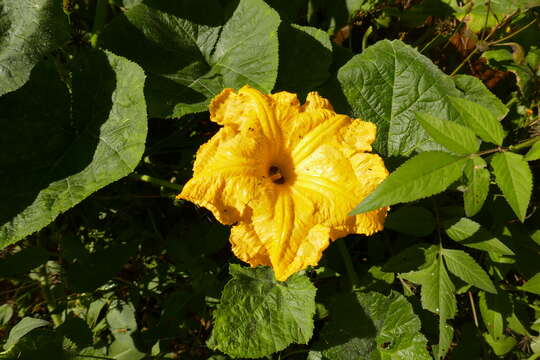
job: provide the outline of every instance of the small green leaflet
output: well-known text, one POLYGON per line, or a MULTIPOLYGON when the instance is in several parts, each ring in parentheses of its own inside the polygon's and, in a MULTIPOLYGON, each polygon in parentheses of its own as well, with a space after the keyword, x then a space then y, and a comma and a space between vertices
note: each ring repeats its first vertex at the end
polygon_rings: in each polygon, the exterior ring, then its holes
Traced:
POLYGON ((478 223, 468 218, 463 217, 458 219, 446 221, 444 225, 446 233, 451 239, 461 244, 461 245, 489 252, 495 252, 504 255, 514 255, 514 252, 482 226, 478 223))
POLYGON ((435 358, 439 360, 444 359, 447 353, 451 346, 454 333, 454 328, 446 322, 439 321, 439 343, 433 346, 433 351, 435 358))
POLYGON ((524 158, 524 160, 528 161, 532 161, 540 159, 540 141, 536 141, 534 144, 525 155, 524 158))
POLYGON ((255 358, 262 357, 283 349, 292 343, 306 344, 312 336, 314 326, 313 319, 315 312, 315 297, 316 289, 305 275, 297 274, 292 276, 285 282, 276 282, 272 269, 267 267, 247 268, 231 263, 229 270, 233 278, 226 284, 221 297, 221 301, 214 313, 215 322, 211 337, 207 343, 210 348, 217 349, 232 357, 242 357, 255 358))
POLYGON ((493 113, 481 105, 465 99, 452 96, 449 96, 448 99, 460 114, 463 121, 466 124, 484 141, 493 143, 497 145, 502 146, 505 135, 504 129, 493 113))
POLYGON ((494 155, 491 161, 491 165, 495 175, 495 179, 505 198, 521 222, 525 220, 526 213, 532 192, 532 174, 528 163, 524 160, 522 155, 509 152, 502 152, 494 155))
POLYGON ((487 274, 475 261, 469 254, 461 250, 447 249, 443 249, 442 253, 449 271, 467 283, 477 287, 488 292, 493 293, 497 292, 491 280, 487 274))
POLYGON ((523 286, 519 287, 522 290, 539 295, 540 295, 540 273, 538 273, 526 282, 523 286))
POLYGON ((480 144, 474 132, 468 128, 455 122, 437 118, 427 113, 418 112, 416 116, 417 121, 421 124, 425 131, 437 142, 452 152, 459 154, 471 154, 478 151, 480 144))
MULTIPOLYGON (((359 292, 343 294, 336 297, 329 307, 330 321, 322 330, 320 342, 315 344, 314 348, 320 351, 323 359, 334 360, 378 359, 385 360, 396 359, 409 360, 416 360, 431 359, 426 349, 427 339, 420 333, 421 324, 412 307, 404 296, 396 292, 392 291, 388 297, 375 292, 363 293, 359 292)), ((316 359, 315 354, 312 354, 310 359, 316 359)))
POLYGON ((488 166, 485 160, 478 156, 473 156, 467 163, 464 170, 465 175, 468 181, 464 193, 463 192, 465 213, 467 216, 471 217, 480 211, 486 199, 489 192, 490 174, 486 167, 488 166))
POLYGON ((455 156, 445 152, 434 151, 421 153, 408 160, 403 164, 378 186, 375 191, 363 200, 356 208, 351 211, 350 215, 353 215, 377 209, 382 207, 404 202, 408 202, 424 198, 442 192, 450 185, 462 175, 462 171, 467 158, 455 156))
POLYGON ((485 107, 499 120, 505 117, 508 112, 508 108, 502 103, 500 99, 491 92, 484 84, 481 80, 473 76, 461 74, 453 77, 454 83, 459 90, 463 92, 463 98, 474 102, 485 107))

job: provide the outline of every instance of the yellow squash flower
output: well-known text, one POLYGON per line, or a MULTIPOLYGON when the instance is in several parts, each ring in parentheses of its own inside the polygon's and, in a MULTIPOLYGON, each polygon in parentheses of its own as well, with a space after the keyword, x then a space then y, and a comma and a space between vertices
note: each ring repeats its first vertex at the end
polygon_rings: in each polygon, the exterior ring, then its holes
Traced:
POLYGON ((194 166, 194 177, 186 183, 179 197, 209 209, 221 223, 232 225, 230 239, 233 251, 237 257, 253 266, 266 265, 273 267, 277 280, 283 281, 296 272, 318 263, 323 251, 331 241, 352 233, 369 235, 382 229, 388 208, 354 216, 346 215, 389 175, 380 156, 369 153, 376 134, 375 124, 335 113, 330 102, 313 92, 308 95, 304 105, 300 104, 296 95, 286 92, 266 95, 247 85, 237 92, 227 88, 214 98, 210 106, 211 120, 223 126, 211 139, 198 150, 194 166))

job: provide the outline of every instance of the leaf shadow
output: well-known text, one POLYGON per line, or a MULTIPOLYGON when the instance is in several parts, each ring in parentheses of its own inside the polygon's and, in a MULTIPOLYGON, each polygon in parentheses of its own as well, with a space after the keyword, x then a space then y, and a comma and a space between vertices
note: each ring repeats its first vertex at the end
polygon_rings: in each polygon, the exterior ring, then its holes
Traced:
MULTIPOLYGON (((10 223, 15 227, 21 227, 20 223, 40 223, 40 214, 28 213, 21 214, 33 203, 47 211, 52 221, 64 204, 60 203, 58 194, 64 194, 74 205, 84 198, 85 184, 75 184, 70 182, 69 177, 78 173, 87 168, 92 162, 100 140, 101 127, 108 120, 112 107, 113 92, 116 88, 116 76, 105 54, 99 51, 91 51, 75 56, 72 72, 71 89, 63 82, 52 61, 44 60, 33 69, 29 81, 21 88, 0 98, 1 120, 4 129, 0 134, 0 143, 4 146, 0 159, 0 196, 3 200, 3 205, 0 209, 0 224, 10 223)), ((13 234, 7 233, 7 239, 13 234)))
POLYGON ((377 330, 375 325, 362 306, 354 292, 338 295, 329 308, 330 322, 325 325, 321 331, 321 339, 314 346, 314 350, 321 351, 325 357, 332 358, 340 358, 340 354, 344 352, 361 356, 368 356, 377 346, 375 339, 377 334, 377 330))

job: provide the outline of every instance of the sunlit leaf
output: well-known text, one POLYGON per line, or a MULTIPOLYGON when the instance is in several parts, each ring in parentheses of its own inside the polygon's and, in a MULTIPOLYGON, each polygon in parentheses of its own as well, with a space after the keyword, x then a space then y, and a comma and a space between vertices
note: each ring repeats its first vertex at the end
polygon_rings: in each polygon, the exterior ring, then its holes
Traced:
POLYGON ((297 274, 292 276, 285 282, 279 282, 275 280, 272 270, 266 267, 248 268, 233 264, 230 267, 230 272, 233 277, 226 285, 223 291, 220 303, 214 313, 215 322, 211 337, 207 343, 210 347, 221 351, 233 357, 247 357, 252 358, 261 357, 283 349, 291 343, 307 343, 311 337, 314 328, 313 319, 315 312, 315 295, 316 289, 305 275, 297 274))
POLYGON ((444 249, 442 253, 449 271, 460 278, 464 281, 479 288, 491 293, 495 293, 497 292, 491 280, 487 274, 476 262, 471 256, 462 250, 444 249))
POLYGON ((399 203, 412 201, 427 197, 443 191, 451 184, 461 176, 463 168, 467 158, 455 156, 445 152, 427 152, 419 154, 405 162, 377 187, 375 191, 366 197, 356 208, 351 211, 351 215, 369 211, 383 207, 399 203))
POLYGON ((422 113, 418 112, 416 116, 417 121, 421 124, 425 131, 438 143, 442 145, 447 149, 458 154, 470 154, 478 151, 480 144, 473 131, 464 126, 451 121, 440 119, 427 113, 422 113))
POLYGON ((466 185, 466 188, 463 194, 465 211, 466 215, 470 217, 473 216, 480 211, 486 199, 489 192, 490 174, 487 168, 487 164, 484 159, 478 156, 473 156, 467 163, 464 170, 465 175, 468 181, 466 185))
POLYGON ((502 191, 503 195, 514 211, 520 221, 524 221, 527 209, 532 193, 532 175, 531 170, 528 164, 521 155, 509 152, 502 152, 494 155, 491 162, 495 176, 496 183, 502 191))

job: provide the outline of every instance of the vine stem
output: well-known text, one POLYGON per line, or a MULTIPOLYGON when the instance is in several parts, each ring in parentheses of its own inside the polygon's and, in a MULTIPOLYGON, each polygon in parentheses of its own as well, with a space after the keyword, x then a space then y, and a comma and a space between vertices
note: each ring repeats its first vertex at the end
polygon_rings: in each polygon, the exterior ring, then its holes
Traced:
POLYGON ((353 288, 357 287, 359 284, 359 279, 357 274, 354 268, 351 257, 343 238, 338 240, 337 241, 338 248, 342 258, 350 281, 353 288))
POLYGON ((536 136, 518 144, 509 146, 509 150, 518 150, 524 148, 529 147, 533 145, 538 141, 540 140, 540 136, 536 136))
POLYGON ((175 191, 179 192, 184 188, 180 185, 171 183, 165 180, 156 178, 148 175, 134 173, 129 175, 129 178, 136 180, 141 181, 152 184, 157 186, 164 187, 171 189, 175 191))
POLYGON ((90 42, 92 47, 96 48, 99 34, 102 28, 104 27, 107 14, 108 0, 97 0, 96 9, 92 31, 93 35, 91 37, 90 42))

